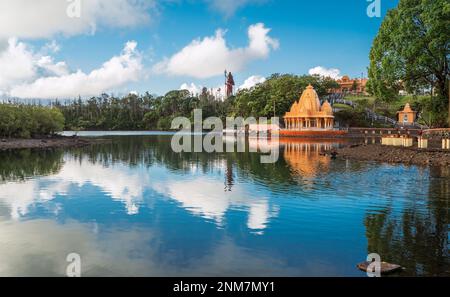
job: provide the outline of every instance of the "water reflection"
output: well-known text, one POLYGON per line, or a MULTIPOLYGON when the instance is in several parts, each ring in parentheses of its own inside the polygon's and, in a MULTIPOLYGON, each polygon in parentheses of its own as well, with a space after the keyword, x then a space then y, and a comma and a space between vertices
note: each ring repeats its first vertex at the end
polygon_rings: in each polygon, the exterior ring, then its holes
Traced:
POLYGON ((415 276, 426 275, 450 275, 450 266, 449 224, 449 217, 450 177, 448 168, 431 168, 431 177, 428 192, 424 195, 417 195, 413 199, 402 201, 402 212, 398 211, 396 204, 391 200, 377 213, 367 214, 364 224, 366 225, 369 251, 377 251, 386 258, 396 263, 406 263, 407 274, 415 276))
POLYGON ((325 173, 329 171, 331 159, 323 154, 324 151, 329 150, 333 147, 333 143, 324 143, 320 142, 316 143, 312 142, 293 140, 282 140, 285 145, 284 152, 284 158, 291 168, 293 174, 303 178, 314 178, 319 172, 325 173))
POLYGON ((0 181, 9 181, 24 180, 29 177, 44 175, 48 175, 56 173, 60 170, 63 162, 62 158, 63 152, 62 150, 19 150, 13 151, 4 151, 0 152, 0 181))
MULTIPOLYGON (((280 160, 275 164, 261 164, 259 153, 173 153, 170 149, 170 138, 165 136, 145 137, 114 137, 109 141, 80 149, 37 151, 0 152, 0 275, 62 275, 65 270, 65 255, 76 250, 84 259, 86 275, 263 275, 318 276, 363 275, 353 267, 370 252, 377 252, 386 260, 408 267, 404 275, 449 275, 449 218, 450 174, 448 168, 422 168, 331 160, 321 152, 339 144, 323 141, 295 141, 291 139, 280 139, 280 160)), ((246 148, 256 144, 252 139, 246 141, 246 148)))

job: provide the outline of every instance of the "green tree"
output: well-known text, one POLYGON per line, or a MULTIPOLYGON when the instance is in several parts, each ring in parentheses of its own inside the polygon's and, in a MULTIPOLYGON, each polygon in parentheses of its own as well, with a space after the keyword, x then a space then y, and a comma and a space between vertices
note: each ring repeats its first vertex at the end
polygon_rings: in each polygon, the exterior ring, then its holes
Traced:
MULTIPOLYGON (((449 76, 449 66, 450 14, 450 2, 446 0, 400 0, 398 7, 388 12, 373 43, 370 55, 369 80, 369 91, 377 97, 386 101, 396 100, 399 91, 404 86, 408 92, 414 93, 423 90, 431 90, 433 96, 437 98, 434 102, 433 111, 442 114, 443 110, 447 111, 448 82, 449 76)), ((446 117, 442 116, 439 124, 444 124, 446 117)))
POLYGON ((27 138, 47 135, 51 135, 55 133, 63 130, 65 120, 63 114, 56 108, 18 104, 0 104, 0 137, 10 137, 27 138))
POLYGON ((290 109, 294 101, 298 100, 302 91, 310 84, 314 87, 320 97, 327 95, 329 90, 339 87, 334 79, 317 76, 299 76, 287 74, 282 75, 278 74, 274 74, 263 83, 257 85, 249 90, 241 90, 234 100, 234 107, 233 114, 238 116, 249 117, 247 116, 262 117, 271 117, 275 115, 281 117, 290 109))

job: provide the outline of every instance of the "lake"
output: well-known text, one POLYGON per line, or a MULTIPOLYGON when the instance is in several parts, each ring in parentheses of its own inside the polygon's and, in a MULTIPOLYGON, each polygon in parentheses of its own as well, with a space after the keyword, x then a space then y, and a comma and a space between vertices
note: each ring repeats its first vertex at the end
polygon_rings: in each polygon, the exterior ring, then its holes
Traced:
MULTIPOLYGON (((163 133, 136 133, 107 135, 95 132, 91 136, 104 136, 105 141, 84 148, 6 151, 0 153, 0 276, 65 276, 68 253, 78 253, 81 258, 82 276, 366 276, 356 269, 356 264, 365 260, 369 253, 378 253, 382 260, 404 266, 406 270, 399 274, 403 276, 450 276, 449 229, 450 169, 395 165, 330 159, 320 153, 325 149, 342 144, 323 140, 284 140, 280 142, 280 159, 274 164, 260 164, 260 153, 174 153, 170 147, 171 136, 163 133)), ((248 139, 247 147, 254 145, 254 140, 248 139)))

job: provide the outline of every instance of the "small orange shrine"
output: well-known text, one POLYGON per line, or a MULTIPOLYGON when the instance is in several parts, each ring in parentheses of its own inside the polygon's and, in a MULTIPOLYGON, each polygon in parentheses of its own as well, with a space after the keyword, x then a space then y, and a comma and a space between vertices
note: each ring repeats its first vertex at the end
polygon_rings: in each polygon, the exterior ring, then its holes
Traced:
POLYGON ((411 108, 409 103, 407 103, 404 108, 403 111, 399 111, 398 114, 399 122, 403 124, 413 124, 416 120, 417 112, 413 111, 411 108))
POLYGON ((294 103, 291 108, 290 111, 285 114, 284 119, 286 130, 295 131, 322 131, 333 130, 334 122, 334 117, 331 105, 327 100, 321 106, 319 98, 312 85, 309 85, 302 94, 299 101, 294 103))

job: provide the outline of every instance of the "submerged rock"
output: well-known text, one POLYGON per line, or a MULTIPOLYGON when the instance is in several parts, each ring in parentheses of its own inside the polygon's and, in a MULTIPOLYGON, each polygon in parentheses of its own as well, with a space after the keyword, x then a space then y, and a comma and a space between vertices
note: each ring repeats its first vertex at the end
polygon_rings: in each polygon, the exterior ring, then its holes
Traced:
MULTIPOLYGON (((385 262, 381 262, 381 274, 387 274, 397 272, 405 269, 402 266, 385 262)), ((368 269, 371 262, 366 261, 358 264, 357 263, 357 268, 361 270, 362 271, 367 272, 368 269)))

